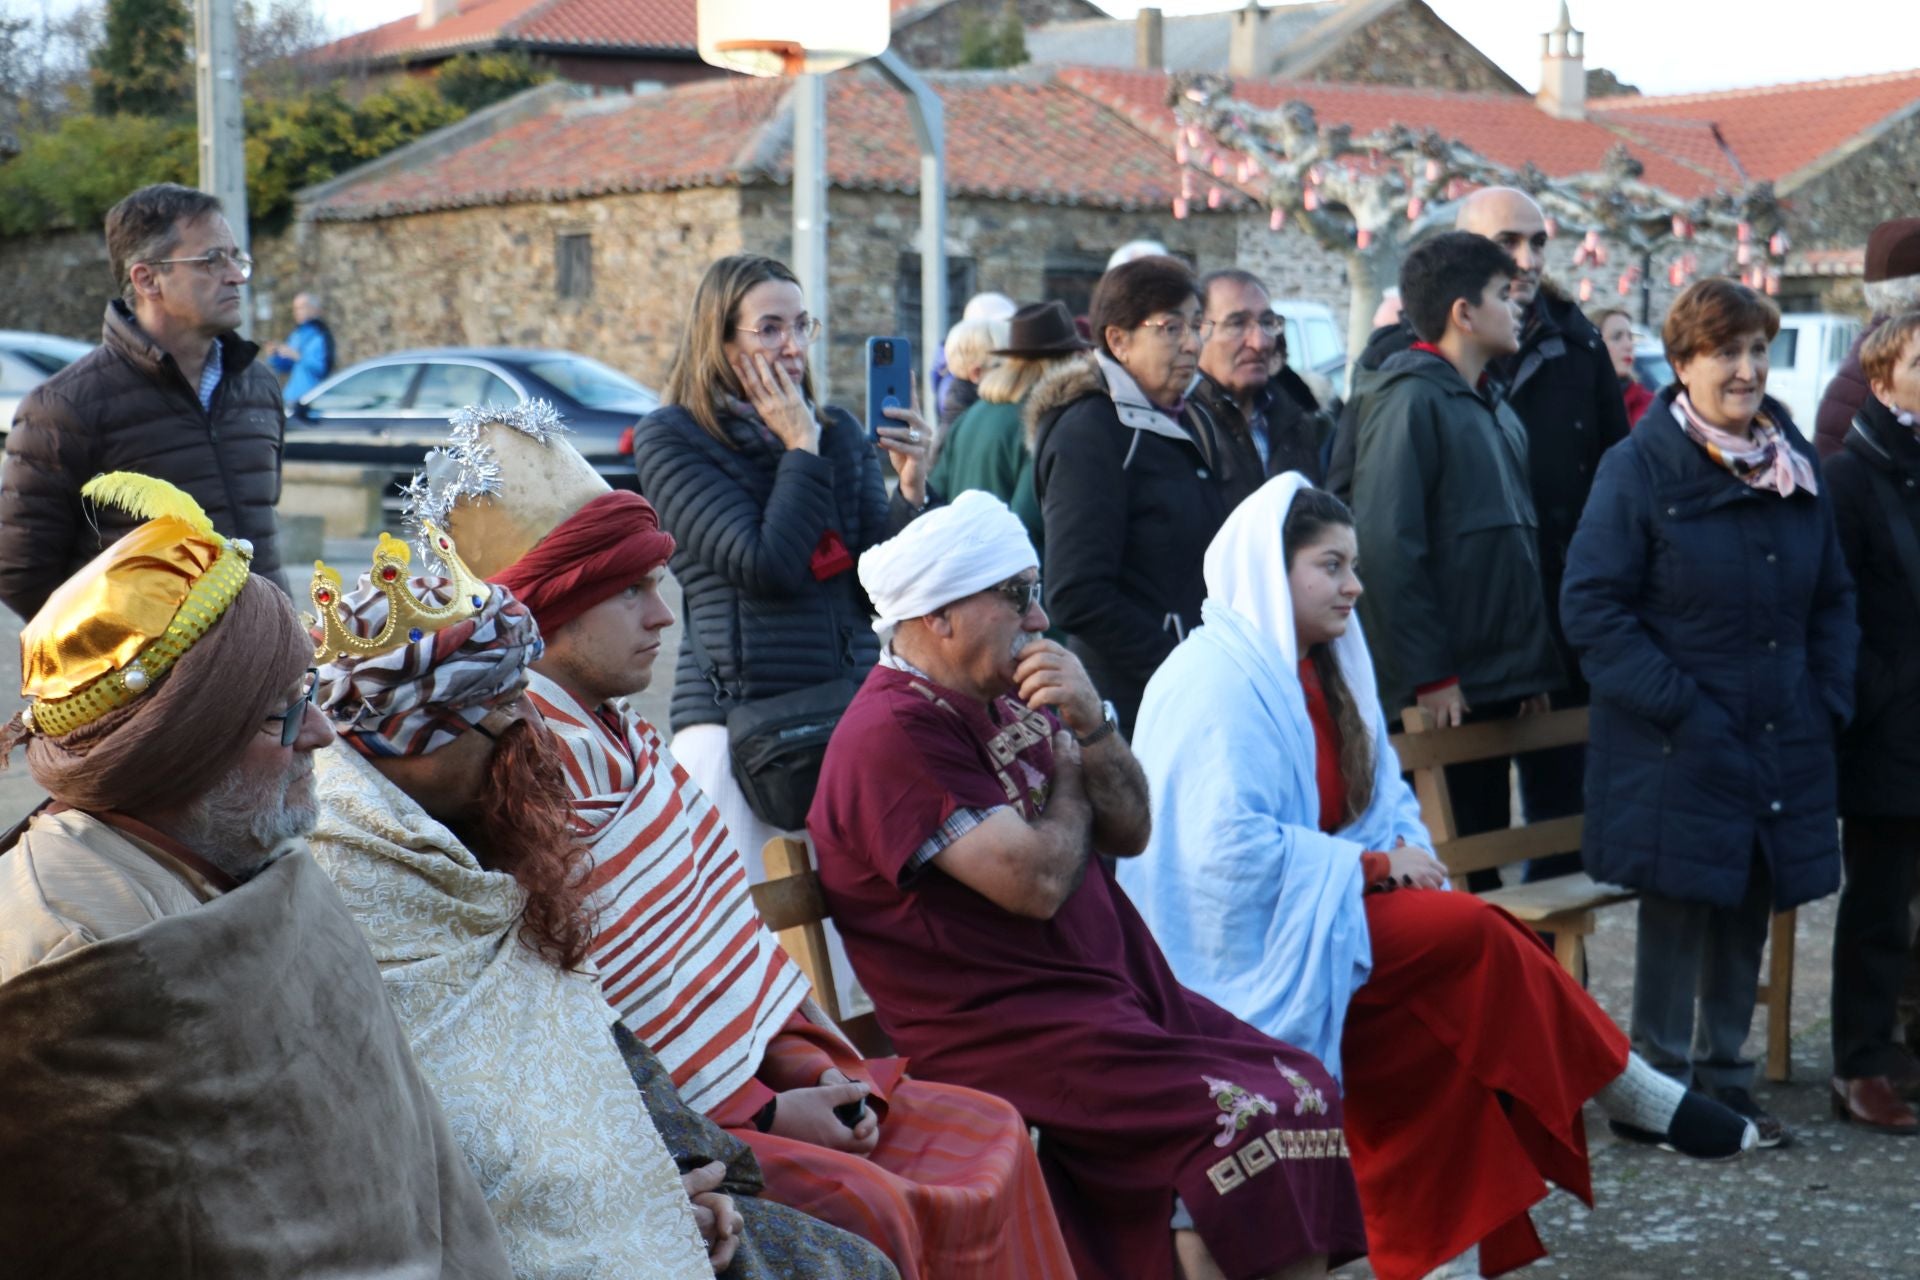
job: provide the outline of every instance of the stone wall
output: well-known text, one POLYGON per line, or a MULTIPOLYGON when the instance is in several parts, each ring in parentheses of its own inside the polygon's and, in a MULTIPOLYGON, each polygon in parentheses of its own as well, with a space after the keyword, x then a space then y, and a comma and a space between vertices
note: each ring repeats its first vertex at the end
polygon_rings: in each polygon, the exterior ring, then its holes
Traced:
MULTIPOLYGON (((1009 0, 950 0, 922 18, 894 29, 890 47, 911 65, 926 69, 956 68, 963 30, 971 21, 1000 22, 1009 0)), ((1013 0, 1024 28, 1030 28, 1048 23, 1108 17, 1105 12, 1087 0, 1013 0)))
POLYGON ((1788 207, 1787 227, 1797 249, 1863 247, 1872 228, 1886 218, 1910 214, 1920 206, 1920 113, 1914 113, 1798 186, 1783 190, 1782 198, 1788 207))
POLYGON ((99 342, 104 305, 113 292, 113 280, 103 236, 98 230, 0 238, 0 328, 41 332, 99 342))
POLYGON ((1363 83, 1462 91, 1514 92, 1513 81, 1481 52, 1435 16, 1424 3, 1404 3, 1354 33, 1312 68, 1309 78, 1317 81, 1363 83))
MULTIPOLYGON (((1076 305, 1115 247, 1135 238, 1156 237, 1204 271, 1235 264, 1237 251, 1235 221, 1232 215, 1201 213, 1177 222, 1165 210, 1117 211, 955 196, 947 212, 948 254, 957 261, 951 274, 969 291, 996 290, 1023 302, 1058 296, 1076 305)), ((919 326, 902 299, 917 296, 917 267, 901 255, 918 253, 919 212, 917 196, 835 190, 830 194, 829 273, 832 300, 829 365, 830 394, 843 405, 856 406, 862 391, 865 339, 872 335, 903 334, 919 345, 919 326)), ((781 258, 790 251, 790 215, 786 189, 749 190, 744 201, 742 235, 746 247, 781 258)), ((964 293, 950 300, 955 314, 965 303, 964 293)))
POLYGON ((604 361, 657 388, 663 378, 683 322, 684 308, 707 262, 741 249, 737 191, 701 190, 465 209, 369 221, 307 223, 297 226, 287 265, 276 265, 274 333, 296 289, 313 287, 325 294, 342 364, 410 346, 499 345, 572 349, 604 361), (592 291, 581 297, 559 298, 556 259, 558 237, 585 234, 591 246, 592 291))

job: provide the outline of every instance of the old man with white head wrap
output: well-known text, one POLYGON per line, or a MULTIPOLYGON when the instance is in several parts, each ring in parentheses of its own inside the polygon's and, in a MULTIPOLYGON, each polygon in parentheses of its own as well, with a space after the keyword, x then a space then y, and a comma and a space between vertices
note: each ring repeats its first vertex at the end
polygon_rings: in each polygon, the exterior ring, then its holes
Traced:
POLYGON ((1035 555, 1020 521, 996 497, 971 491, 862 556, 860 578, 876 606, 888 648, 841 720, 827 754, 809 824, 829 905, 883 1026, 919 1076, 1000 1094, 1043 1132, 1040 1152, 1077 1273, 1167 1280, 1186 1275, 1313 1276, 1364 1248, 1334 1082, 1315 1059, 1255 1030, 1181 988, 1098 855, 1131 858, 1148 840, 1147 787, 1132 754, 1076 657, 1046 638, 1035 555))

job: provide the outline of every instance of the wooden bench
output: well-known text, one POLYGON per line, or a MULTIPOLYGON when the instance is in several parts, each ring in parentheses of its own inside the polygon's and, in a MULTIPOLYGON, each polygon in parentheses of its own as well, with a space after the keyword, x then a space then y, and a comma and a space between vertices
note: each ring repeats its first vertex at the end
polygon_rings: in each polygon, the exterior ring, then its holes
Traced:
POLYGON ((817 871, 812 867, 807 844, 781 835, 768 841, 763 851, 767 879, 751 888, 751 897, 764 924, 775 932, 784 950, 797 962, 811 985, 815 1002, 862 1054, 869 1058, 890 1056, 894 1049, 872 1012, 849 1017, 843 1013, 832 971, 824 925, 829 916, 817 871))
MULTIPOLYGON (((1469 872, 1505 866, 1581 849, 1583 818, 1576 814, 1469 836, 1459 836, 1444 767, 1587 742, 1589 713, 1583 708, 1440 729, 1426 709, 1412 706, 1401 714, 1405 731, 1391 738, 1403 769, 1411 774, 1423 821, 1434 840, 1436 856, 1446 865, 1456 888, 1463 890, 1469 872)), ((1581 872, 1529 883, 1509 884, 1481 894, 1536 930, 1553 935, 1556 958, 1575 979, 1585 979, 1585 938, 1592 933, 1597 910, 1636 899, 1635 890, 1599 883, 1581 872)), ((1792 984, 1796 912, 1776 913, 1771 923, 1768 963, 1757 997, 1767 1010, 1765 1075, 1775 1083, 1789 1079, 1792 984)))

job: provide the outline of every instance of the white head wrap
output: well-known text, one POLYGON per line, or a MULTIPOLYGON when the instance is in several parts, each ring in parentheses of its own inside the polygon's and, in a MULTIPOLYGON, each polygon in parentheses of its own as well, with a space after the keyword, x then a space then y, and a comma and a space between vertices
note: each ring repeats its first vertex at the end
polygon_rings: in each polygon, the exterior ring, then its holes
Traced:
MULTIPOLYGON (((979 319, 1004 322, 1010 320, 1018 308, 1016 303, 1004 293, 988 291, 972 295, 963 312, 963 319, 979 319)), ((1004 338, 999 345, 1005 345, 1004 338)))
MULTIPOLYGON (((1278 650, 1289 672, 1300 659, 1284 540, 1284 524, 1297 493, 1313 486, 1300 472, 1289 472, 1271 479, 1232 511, 1204 554, 1204 577, 1209 602, 1232 610, 1249 623, 1278 650)), ((1332 642, 1333 655, 1358 706, 1373 707, 1378 697, 1372 665, 1357 614, 1342 635, 1332 642)))
POLYGON ((879 615, 873 627, 885 641, 900 622, 923 616, 964 597, 992 586, 1040 564, 1024 525, 999 498, 981 490, 964 491, 950 503, 917 518, 900 534, 867 550, 859 559, 858 576, 879 615))

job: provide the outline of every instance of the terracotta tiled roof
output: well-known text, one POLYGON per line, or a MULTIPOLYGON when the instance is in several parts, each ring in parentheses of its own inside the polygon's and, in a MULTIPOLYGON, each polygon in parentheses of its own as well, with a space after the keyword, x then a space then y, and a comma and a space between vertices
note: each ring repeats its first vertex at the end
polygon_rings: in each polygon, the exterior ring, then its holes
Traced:
MULTIPOLYGON (((457 152, 339 188, 313 208, 320 218, 353 218, 485 204, 789 179, 791 163, 783 81, 728 79, 621 99, 599 98, 521 123, 457 152)), ((1177 192, 1178 174, 1166 149, 1118 115, 1050 78, 1020 71, 929 74, 944 103, 948 133, 948 186, 956 194, 1113 208, 1167 207, 1177 192)), ((829 181, 841 189, 918 190, 919 161, 904 99, 873 74, 842 75, 828 81, 829 181)))
MULTIPOLYGON (((1547 115, 1528 97, 1502 93, 1466 93, 1351 84, 1271 80, 1236 80, 1234 95, 1260 108, 1276 108, 1293 99, 1311 104, 1322 123, 1351 125, 1357 134, 1394 124, 1434 129, 1444 137, 1459 140, 1497 163, 1516 167, 1530 161, 1553 177, 1599 169, 1608 151, 1623 138, 1606 127, 1590 121, 1561 120, 1547 115)), ((1168 77, 1160 72, 1100 68, 1062 68, 1061 81, 1122 112, 1171 146, 1175 120, 1166 102, 1168 77)), ((1647 182, 1679 195, 1703 194, 1719 184, 1699 170, 1653 148, 1628 145, 1643 163, 1647 182)))
POLYGON ((502 44, 567 45, 624 50, 671 50, 692 53, 695 46, 695 0, 466 0, 456 13, 423 30, 412 14, 326 45, 307 56, 314 61, 405 61, 412 58, 445 56, 467 49, 489 48, 502 44))
POLYGON ((1605 98, 1589 104, 1594 118, 1625 129, 1637 129, 1651 122, 1688 122, 1716 127, 1742 168, 1754 181, 1771 180, 1787 191, 1796 175, 1817 167, 1877 125, 1920 104, 1920 70, 1700 94, 1605 98))

